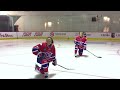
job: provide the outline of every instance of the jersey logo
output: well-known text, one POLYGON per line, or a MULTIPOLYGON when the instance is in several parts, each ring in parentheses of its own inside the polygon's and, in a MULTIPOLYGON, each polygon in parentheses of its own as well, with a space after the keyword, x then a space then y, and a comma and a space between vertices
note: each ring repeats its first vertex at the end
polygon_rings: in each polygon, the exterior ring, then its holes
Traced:
POLYGON ((44 51, 46 51, 46 48, 44 48, 44 51))

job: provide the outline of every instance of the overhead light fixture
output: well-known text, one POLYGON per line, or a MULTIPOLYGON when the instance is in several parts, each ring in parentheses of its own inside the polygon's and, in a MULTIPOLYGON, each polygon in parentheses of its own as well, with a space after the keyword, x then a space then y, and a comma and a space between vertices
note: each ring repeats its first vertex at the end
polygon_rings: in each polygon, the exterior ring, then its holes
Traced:
POLYGON ((59 22, 56 23, 59 24, 59 22))
POLYGON ((103 18, 104 22, 110 22, 110 18, 106 16, 104 17, 103 18))
POLYGON ((45 21, 45 25, 44 23, 45 26, 45 30, 46 29, 47 23, 45 21))
POLYGON ((48 22, 48 27, 51 27, 52 26, 52 22, 48 22))

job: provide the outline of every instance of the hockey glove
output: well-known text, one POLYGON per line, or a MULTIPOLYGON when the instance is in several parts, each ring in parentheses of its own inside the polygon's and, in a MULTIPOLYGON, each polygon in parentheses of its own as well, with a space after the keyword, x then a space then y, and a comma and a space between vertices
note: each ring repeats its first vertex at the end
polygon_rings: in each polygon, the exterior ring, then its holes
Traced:
POLYGON ((57 60, 53 60, 52 64, 55 66, 57 65, 57 60))

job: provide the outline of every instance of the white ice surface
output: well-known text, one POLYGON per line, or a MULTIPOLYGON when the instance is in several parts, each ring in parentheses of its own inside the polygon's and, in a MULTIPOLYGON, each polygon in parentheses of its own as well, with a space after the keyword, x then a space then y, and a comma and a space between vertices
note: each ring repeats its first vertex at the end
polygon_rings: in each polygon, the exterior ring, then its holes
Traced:
MULTIPOLYGON (((55 40, 56 52, 56 56, 58 64, 63 66, 67 68, 73 69, 75 70, 67 70, 58 66, 53 66, 50 62, 49 73, 49 79, 120 79, 120 43, 114 42, 104 42, 98 43, 100 42, 93 42, 95 43, 88 42, 87 49, 91 52, 98 56, 100 56, 103 58, 97 58, 90 53, 86 51, 84 51, 83 55, 88 55, 88 57, 81 57, 75 58, 74 55, 74 45, 73 41, 60 41, 55 40)), ((36 56, 32 54, 32 50, 31 52, 33 46, 46 40, 1 40, 0 43, 0 79, 42 79, 42 78, 41 74, 37 73, 34 69, 34 68, 36 61, 36 56)))

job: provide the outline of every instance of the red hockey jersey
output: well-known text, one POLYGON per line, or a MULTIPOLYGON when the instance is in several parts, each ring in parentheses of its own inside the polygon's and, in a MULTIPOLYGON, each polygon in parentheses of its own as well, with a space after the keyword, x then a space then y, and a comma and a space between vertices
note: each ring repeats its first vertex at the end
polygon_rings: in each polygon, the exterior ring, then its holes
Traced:
POLYGON ((41 43, 43 44, 39 44, 33 47, 35 49, 32 51, 34 55, 36 55, 40 52, 42 52, 46 54, 46 58, 54 58, 56 56, 56 52, 54 44, 53 44, 50 46, 48 46, 46 42, 41 43))
POLYGON ((84 37, 76 36, 75 38, 75 42, 77 42, 86 43, 87 39, 88 38, 84 37))

